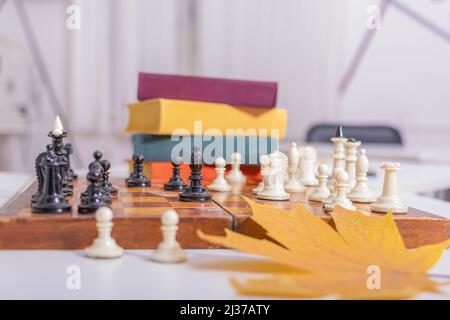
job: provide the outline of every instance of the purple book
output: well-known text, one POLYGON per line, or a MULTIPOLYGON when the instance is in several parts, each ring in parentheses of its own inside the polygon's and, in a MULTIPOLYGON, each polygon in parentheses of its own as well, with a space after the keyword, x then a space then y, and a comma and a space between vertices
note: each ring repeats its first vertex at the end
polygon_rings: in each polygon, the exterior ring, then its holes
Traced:
POLYGON ((272 108, 276 106, 277 88, 277 82, 271 82, 221 79, 191 76, 167 75, 148 73, 139 72, 138 95, 138 100, 143 100, 160 98, 209 102, 222 103, 237 106, 249 106, 265 108, 272 108))

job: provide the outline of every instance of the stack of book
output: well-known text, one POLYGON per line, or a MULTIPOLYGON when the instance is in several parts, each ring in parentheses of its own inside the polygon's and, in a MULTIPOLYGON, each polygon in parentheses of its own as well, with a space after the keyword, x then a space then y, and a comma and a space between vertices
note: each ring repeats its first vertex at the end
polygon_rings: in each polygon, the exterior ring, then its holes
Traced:
MULTIPOLYGON (((239 152, 242 156, 242 170, 249 176, 258 174, 258 164, 260 155, 271 153, 278 148, 279 139, 284 138, 287 119, 287 110, 280 108, 276 108, 277 84, 273 82, 248 81, 186 76, 165 75, 140 72, 138 84, 138 103, 128 104, 129 118, 127 132, 132 133, 134 153, 143 154, 146 162, 146 172, 153 178, 168 178, 171 174, 171 160, 178 155, 185 163, 189 163, 192 147, 197 146, 203 150, 205 165, 204 175, 206 179, 215 177, 213 164, 216 157, 223 156, 229 164, 232 152, 239 152)), ((190 169, 186 165, 181 168, 182 176, 187 178, 190 169)))

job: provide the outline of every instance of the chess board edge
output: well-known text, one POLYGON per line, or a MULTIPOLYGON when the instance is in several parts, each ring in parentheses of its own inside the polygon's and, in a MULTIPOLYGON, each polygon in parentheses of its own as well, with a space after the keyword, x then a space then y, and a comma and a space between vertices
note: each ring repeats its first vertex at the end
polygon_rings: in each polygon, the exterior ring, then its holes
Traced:
MULTIPOLYGON (((70 199, 72 206, 72 211, 68 213, 56 214, 32 214, 29 207, 31 196, 36 189, 36 181, 30 184, 16 197, 0 209, 0 249, 57 249, 62 250, 83 249, 91 244, 93 240, 97 235, 96 223, 94 214, 77 214, 77 195, 70 199)), ((199 239, 196 232, 197 228, 208 234, 223 235, 226 228, 232 229, 232 216, 217 205, 207 207, 202 210, 189 205, 174 208, 167 204, 163 207, 132 208, 125 208, 125 210, 137 211, 151 209, 150 213, 142 214, 133 214, 127 215, 123 213, 125 204, 116 199, 111 206, 114 213, 112 237, 125 249, 141 249, 156 248, 162 239, 160 218, 162 213, 169 209, 175 209, 180 217, 179 228, 177 238, 182 247, 195 249, 216 248, 219 247, 199 239), (114 204, 119 202, 120 209, 114 204), (158 211, 152 214, 153 209, 158 211)), ((174 197, 178 196, 174 192, 174 197)))
MULTIPOLYGON (((148 249, 155 248, 162 239, 160 228, 160 219, 161 213, 170 208, 175 209, 180 217, 179 229, 177 239, 184 248, 194 249, 209 248, 220 248, 198 238, 196 232, 197 228, 208 234, 223 235, 226 228, 234 230, 247 235, 259 238, 266 238, 265 231, 251 219, 251 211, 247 210, 245 201, 239 196, 234 196, 237 200, 229 202, 236 207, 231 207, 227 201, 220 201, 217 193, 213 193, 213 200, 210 206, 188 207, 168 207, 155 208, 159 212, 152 214, 122 215, 124 202, 119 203, 123 208, 118 208, 113 204, 112 208, 115 213, 113 230, 112 235, 120 245, 126 249, 148 249)), ((71 213, 52 215, 30 214, 29 205, 31 195, 35 189, 35 185, 31 183, 21 193, 0 210, 0 249, 83 249, 91 244, 97 233, 94 214, 83 215, 77 214, 75 205, 71 213), (27 214, 18 214, 25 211, 27 214)), ((439 216, 411 208, 412 215, 395 215, 394 217, 406 246, 411 248, 443 241, 449 238, 450 220, 439 216)), ((331 216, 319 213, 319 216, 333 226, 331 216)), ((135 207, 136 211, 140 211, 140 207, 135 207)))

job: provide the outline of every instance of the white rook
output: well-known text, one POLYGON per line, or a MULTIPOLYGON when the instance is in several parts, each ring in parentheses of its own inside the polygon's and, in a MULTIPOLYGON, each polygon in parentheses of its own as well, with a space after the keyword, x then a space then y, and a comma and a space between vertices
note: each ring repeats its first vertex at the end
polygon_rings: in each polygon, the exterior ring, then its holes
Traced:
POLYGON ((400 168, 400 163, 388 162, 382 162, 381 167, 384 171, 384 179, 382 195, 378 197, 376 202, 371 205, 371 210, 377 212, 381 212, 385 213, 389 212, 398 213, 406 213, 408 208, 403 204, 398 195, 397 180, 397 172, 400 168))

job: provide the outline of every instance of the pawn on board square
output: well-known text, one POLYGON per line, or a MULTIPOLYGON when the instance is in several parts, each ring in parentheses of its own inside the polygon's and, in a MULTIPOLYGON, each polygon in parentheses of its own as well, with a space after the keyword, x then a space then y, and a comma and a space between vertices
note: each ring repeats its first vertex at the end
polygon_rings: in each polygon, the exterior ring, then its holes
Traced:
POLYGON ((239 183, 244 184, 246 180, 246 178, 242 171, 241 172, 240 168, 242 157, 240 153, 234 152, 236 153, 232 153, 231 158, 231 169, 226 177, 227 180, 231 183, 239 183))
POLYGON ((214 181, 209 185, 207 187, 209 190, 221 192, 227 192, 231 190, 231 186, 228 183, 224 176, 226 163, 225 159, 221 157, 218 157, 215 161, 215 165, 216 177, 214 181))
POLYGON ((347 193, 349 176, 347 172, 342 169, 338 169, 336 175, 336 195, 334 199, 330 202, 324 204, 324 208, 326 212, 332 211, 337 205, 349 210, 356 210, 356 207, 353 206, 351 201, 347 197, 347 193))

